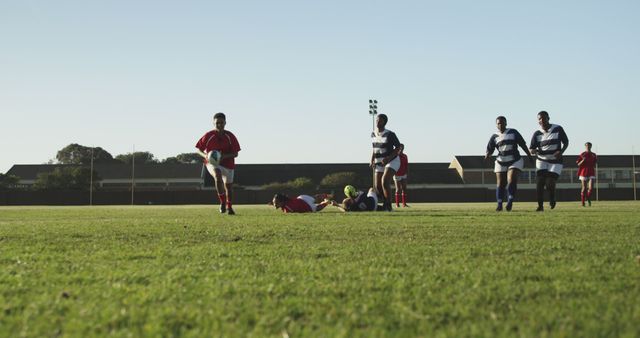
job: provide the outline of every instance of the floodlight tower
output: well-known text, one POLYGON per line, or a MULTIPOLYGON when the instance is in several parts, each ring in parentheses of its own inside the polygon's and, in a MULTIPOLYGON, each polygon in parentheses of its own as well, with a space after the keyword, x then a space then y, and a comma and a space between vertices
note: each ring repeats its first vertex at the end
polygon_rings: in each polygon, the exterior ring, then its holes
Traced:
POLYGON ((373 123, 373 130, 375 133, 376 127, 375 118, 378 113, 377 108, 378 110, 378 101, 375 99, 369 99, 369 113, 372 117, 373 123))

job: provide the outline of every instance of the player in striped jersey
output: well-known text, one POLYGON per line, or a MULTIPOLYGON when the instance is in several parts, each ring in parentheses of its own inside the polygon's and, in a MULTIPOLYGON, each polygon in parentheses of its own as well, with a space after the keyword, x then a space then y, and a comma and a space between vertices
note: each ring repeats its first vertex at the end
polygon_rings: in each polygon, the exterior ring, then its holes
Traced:
POLYGON ((385 128, 388 121, 386 114, 378 114, 376 120, 376 128, 378 129, 371 134, 373 149, 370 165, 374 170, 373 177, 374 188, 380 196, 384 196, 383 210, 392 211, 391 199, 392 193, 390 181, 398 170, 400 166, 400 160, 398 156, 400 149, 400 142, 395 133, 385 128))
POLYGON ((562 155, 567 148, 569 144, 568 138, 564 130, 561 126, 549 123, 549 115, 546 111, 542 111, 537 114, 538 123, 541 127, 533 134, 530 145, 531 153, 536 156, 537 195, 538 207, 536 211, 544 211, 543 203, 544 199, 544 192, 545 186, 549 193, 549 202, 551 209, 555 208, 556 203, 555 194, 556 182, 561 173, 563 167, 562 160, 562 155))
POLYGON ((505 191, 507 191, 507 199, 506 210, 511 211, 517 189, 518 175, 524 166, 524 162, 519 153, 518 146, 520 146, 532 161, 532 158, 525 141, 519 132, 515 129, 507 128, 507 120, 503 115, 496 118, 497 133, 491 136, 487 145, 485 157, 486 161, 490 159, 495 149, 499 150, 494 167, 497 182, 496 187, 496 196, 497 204, 496 211, 502 211, 505 191))

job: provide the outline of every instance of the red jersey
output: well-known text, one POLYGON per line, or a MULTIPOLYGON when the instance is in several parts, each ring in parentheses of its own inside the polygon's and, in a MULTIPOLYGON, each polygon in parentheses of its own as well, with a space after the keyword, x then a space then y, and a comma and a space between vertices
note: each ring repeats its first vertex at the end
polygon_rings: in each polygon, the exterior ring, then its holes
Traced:
MULTIPOLYGON (((237 139, 233 133, 225 130, 222 135, 216 130, 211 130, 202 136, 198 141, 195 146, 197 148, 201 151, 207 153, 213 150, 219 150, 222 154, 229 153, 235 153, 240 151, 241 149, 237 139)), ((231 170, 235 168, 235 158, 225 158, 220 163, 220 165, 231 170)), ((206 158, 204 163, 207 163, 206 158)))
POLYGON ((398 170, 395 175, 396 176, 403 176, 407 174, 408 168, 408 158, 406 154, 402 153, 398 155, 400 160, 400 166, 398 170))
POLYGON ((597 161, 597 155, 592 152, 587 152, 585 151, 578 156, 577 163, 584 159, 584 161, 579 167, 577 175, 584 177, 595 177, 595 165, 597 161))
POLYGON ((288 213, 299 213, 312 212, 311 206, 308 203, 301 199, 297 198, 291 198, 286 202, 282 208, 283 212, 288 213))

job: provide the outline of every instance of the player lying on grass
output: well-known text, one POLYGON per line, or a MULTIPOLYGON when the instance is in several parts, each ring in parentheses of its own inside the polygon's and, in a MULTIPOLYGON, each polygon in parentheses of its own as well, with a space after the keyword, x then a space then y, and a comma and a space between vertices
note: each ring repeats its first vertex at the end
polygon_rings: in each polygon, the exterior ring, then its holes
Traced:
POLYGON ((347 197, 342 201, 342 205, 332 200, 332 205, 338 207, 344 212, 371 211, 376 211, 378 207, 378 199, 376 190, 371 187, 366 195, 363 191, 357 191, 351 186, 346 186, 345 189, 345 194, 347 197), (354 189, 346 189, 349 187, 354 189))
POLYGON ((284 194, 276 193, 269 204, 274 206, 277 209, 282 209, 283 212, 288 213, 295 213, 318 212, 325 208, 327 205, 331 204, 330 195, 325 194, 321 194, 313 196, 307 195, 300 195, 295 198, 292 198, 284 194))

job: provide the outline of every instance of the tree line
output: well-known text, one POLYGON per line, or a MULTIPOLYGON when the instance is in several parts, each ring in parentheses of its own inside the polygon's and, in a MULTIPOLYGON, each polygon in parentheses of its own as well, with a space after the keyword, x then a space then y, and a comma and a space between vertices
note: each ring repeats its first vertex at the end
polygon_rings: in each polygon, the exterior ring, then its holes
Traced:
MULTIPOLYGON (((202 157, 196 153, 185 153, 179 154, 174 157, 169 157, 161 161, 155 158, 152 153, 144 151, 113 156, 107 151, 100 147, 88 147, 74 143, 67 146, 58 151, 56 155, 57 164, 63 164, 69 166, 60 166, 49 172, 38 173, 33 189, 40 190, 89 190, 92 181, 95 189, 101 180, 96 171, 91 171, 90 164, 93 157, 93 164, 132 164, 168 164, 191 163, 201 163, 202 157)), ((369 183, 367 177, 360 177, 353 172, 328 173, 319 183, 307 177, 299 177, 286 182, 273 182, 262 186, 263 189, 277 191, 312 191, 316 189, 331 189, 340 188, 347 184, 365 187, 369 183)), ((20 178, 12 175, 0 174, 0 190, 16 189, 20 178)))
POLYGON ((57 164, 65 164, 90 165, 92 157, 94 164, 116 163, 129 164, 133 163, 138 164, 169 164, 192 163, 198 163, 202 161, 202 157, 196 153, 182 153, 173 157, 169 157, 163 160, 159 160, 150 152, 143 151, 121 154, 114 157, 107 151, 100 147, 89 147, 73 143, 59 150, 56 155, 57 164))
MULTIPOLYGON (((173 157, 169 157, 161 161, 155 158, 152 153, 143 151, 121 154, 114 157, 107 151, 100 147, 89 147, 73 143, 59 150, 56 155, 57 164, 72 165, 55 168, 52 172, 39 173, 33 186, 37 190, 60 190, 64 189, 77 190, 89 190, 92 181, 95 186, 101 179, 94 169, 93 173, 89 166, 92 160, 94 164, 176 164, 201 163, 202 157, 196 153, 182 153, 173 157)), ((0 173, 0 190, 14 189, 18 187, 19 177, 0 173)))

